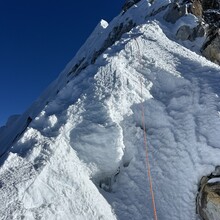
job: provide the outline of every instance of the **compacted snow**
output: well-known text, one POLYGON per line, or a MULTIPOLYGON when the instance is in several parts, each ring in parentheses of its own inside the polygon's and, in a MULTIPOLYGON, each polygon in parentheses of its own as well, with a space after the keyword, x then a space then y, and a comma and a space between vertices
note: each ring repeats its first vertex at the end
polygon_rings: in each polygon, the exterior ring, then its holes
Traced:
POLYGON ((142 120, 142 106, 143 104, 149 156, 158 219, 169 220, 196 220, 196 198, 198 186, 201 177, 212 172, 219 163, 220 153, 220 91, 218 83, 220 82, 220 67, 173 41, 169 34, 169 25, 165 26, 155 18, 145 21, 145 14, 150 6, 146 1, 142 1, 126 13, 115 18, 109 25, 102 20, 79 53, 57 79, 26 113, 9 126, 0 130, 2 155, 0 162, 0 219, 40 219, 55 220, 90 219, 149 220, 154 218, 147 172, 142 120), (89 64, 92 52, 102 43, 97 43, 94 48, 90 47, 91 42, 103 41, 113 27, 122 21, 128 20, 127 16, 138 24, 101 54, 93 64, 89 64), (83 55, 88 65, 75 75, 68 74, 77 61, 82 59, 83 55))

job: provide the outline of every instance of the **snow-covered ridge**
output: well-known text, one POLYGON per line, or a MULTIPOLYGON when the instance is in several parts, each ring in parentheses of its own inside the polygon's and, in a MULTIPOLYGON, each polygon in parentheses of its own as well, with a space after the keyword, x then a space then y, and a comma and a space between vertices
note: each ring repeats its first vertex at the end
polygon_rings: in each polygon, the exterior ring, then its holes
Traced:
MULTIPOLYGON (((119 40, 122 34, 130 30, 134 25, 132 21, 132 16, 136 14, 133 11, 131 14, 127 12, 125 16, 118 15, 109 25, 103 20, 99 23, 88 39, 85 43, 80 49, 74 58, 69 63, 54 82, 53 81, 34 104, 11 126, 6 126, 0 130, 0 155, 4 154, 7 150, 17 139, 17 137, 21 135, 23 130, 28 126, 28 116, 32 119, 36 117, 40 112, 43 108, 46 105, 53 99, 55 95, 78 74, 89 65, 95 61, 104 51, 116 41, 119 40)), ((143 3, 147 6, 142 9, 143 10, 148 6, 147 1, 143 3)))
POLYGON ((75 57, 69 63, 54 82, 52 82, 35 103, 33 103, 27 111, 15 122, 9 126, 7 125, 0 129, 0 155, 4 154, 14 142, 16 142, 26 128, 29 124, 31 120, 37 116, 43 108, 46 105, 53 100, 54 96, 73 79, 77 75, 91 64, 94 64, 96 60, 100 55, 117 41, 120 40, 121 36, 125 33, 130 31, 132 27, 146 22, 146 20, 150 20, 150 17, 158 13, 162 7, 163 11, 165 11, 163 7, 168 5, 171 1, 154 1, 152 5, 148 3, 149 2, 144 0, 137 3, 137 5, 133 5, 130 9, 125 12, 121 12, 121 14, 111 21, 109 25, 105 20, 101 20, 85 43, 80 49, 77 53, 75 57))
MULTIPOLYGON (((27 128, 18 136, 9 152, 1 158, 0 177, 0 197, 3 201, 0 205, 0 218, 5 220, 18 219, 95 219, 135 219, 140 220, 153 218, 146 167, 142 120, 142 103, 144 106, 145 122, 156 204, 158 212, 158 219, 169 220, 197 220, 195 201, 198 183, 202 175, 210 174, 219 163, 220 153, 220 116, 220 91, 218 83, 220 79, 220 67, 169 39, 168 31, 170 27, 158 18, 147 22, 145 18, 150 6, 146 1, 141 1, 123 14, 118 15, 109 25, 102 21, 82 48, 58 78, 29 110, 15 122, 13 129, 19 128, 21 121, 28 124, 27 128), (113 29, 120 30, 120 24, 126 20, 128 25, 132 19, 131 31, 121 34, 119 38, 92 62, 94 52, 99 50, 113 29), (87 61, 87 67, 81 69, 80 74, 69 73, 82 57, 85 57, 79 66, 87 61), (97 36, 100 41, 92 48, 87 46, 92 42, 96 42, 97 36), (143 86, 143 95, 140 93, 143 86)), ((11 132, 3 141, 9 145, 11 132)))

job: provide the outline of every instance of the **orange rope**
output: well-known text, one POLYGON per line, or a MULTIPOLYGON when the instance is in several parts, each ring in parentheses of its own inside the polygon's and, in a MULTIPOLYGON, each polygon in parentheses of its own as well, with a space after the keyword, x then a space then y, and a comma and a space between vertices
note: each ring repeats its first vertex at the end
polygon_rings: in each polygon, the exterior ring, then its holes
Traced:
MULTIPOLYGON (((150 189, 152 200, 152 204, 154 215, 154 220, 158 220, 157 214, 157 210, 156 207, 154 194, 153 189, 153 185, 152 181, 151 172, 150 164, 148 152, 147 140, 146 133, 145 121, 144 108, 144 104, 142 100, 142 110, 141 108, 142 114, 142 123, 144 139, 144 147, 146 151, 146 163, 147 167, 148 179, 150 185, 150 189)), ((140 54, 140 47, 138 42, 136 38, 135 37, 135 41, 137 45, 139 54, 138 56, 139 64, 140 62, 141 57, 140 54)), ((140 77, 141 91, 141 98, 143 99, 142 79, 140 77)))
MULTIPOLYGON (((152 203, 154 214, 154 220, 158 220, 157 216, 157 212, 156 207, 154 194, 153 190, 153 186, 151 174, 151 170, 150 165, 148 153, 147 141, 146 132, 145 123, 144 108, 144 104, 142 101, 142 122, 144 138, 144 146, 146 150, 146 160, 148 172, 147 171, 148 175, 148 178, 150 186, 150 190, 152 199, 152 203)), ((143 98, 142 84, 142 80, 140 78, 141 88, 141 98, 143 98)))

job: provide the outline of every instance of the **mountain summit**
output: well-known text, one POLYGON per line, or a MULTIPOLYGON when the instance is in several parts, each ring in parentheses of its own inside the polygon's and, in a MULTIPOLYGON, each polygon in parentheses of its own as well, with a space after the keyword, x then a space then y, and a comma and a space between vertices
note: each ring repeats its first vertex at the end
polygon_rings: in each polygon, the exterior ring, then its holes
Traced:
POLYGON ((195 2, 159 0, 151 1, 143 0, 139 1, 127 1, 122 12, 109 23, 102 19, 85 43, 59 76, 22 116, 12 116, 6 125, 0 129, 0 220, 34 220, 38 219, 57 220, 134 220, 152 219, 169 220, 196 220, 200 217, 210 220, 218 220, 220 215, 219 202, 211 198, 204 199, 201 189, 212 191, 212 186, 220 181, 217 176, 220 156, 220 68, 217 60, 208 61, 202 54, 209 37, 203 15, 196 15, 188 10, 195 9, 195 2), (206 175, 205 181, 200 179, 206 175))

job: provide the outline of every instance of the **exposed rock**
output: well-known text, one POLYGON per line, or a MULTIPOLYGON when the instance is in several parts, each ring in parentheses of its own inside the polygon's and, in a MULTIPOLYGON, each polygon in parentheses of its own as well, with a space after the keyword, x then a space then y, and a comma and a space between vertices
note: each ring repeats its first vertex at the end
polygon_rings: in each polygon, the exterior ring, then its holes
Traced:
POLYGON ((79 68, 81 71, 81 68, 80 68, 85 60, 85 57, 82 58, 82 59, 78 61, 78 64, 77 62, 68 74, 67 76, 68 76, 73 73, 75 73, 79 68))
MULTIPOLYGON (((105 191, 108 192, 112 192, 113 186, 116 182, 119 174, 120 174, 120 168, 119 166, 115 173, 106 175, 107 174, 103 174, 103 175, 100 179, 99 181, 98 179, 99 185, 99 187, 105 191)), ((94 181, 97 182, 97 180, 94 181)))
POLYGON ((178 30, 176 35, 177 39, 179 39, 183 41, 186 40, 194 41, 197 37, 203 37, 205 35, 205 31, 201 24, 199 25, 194 28, 190 28, 189 26, 185 25, 181 26, 178 30))
POLYGON ((164 16, 164 19, 168 22, 170 22, 174 24, 176 21, 184 15, 186 14, 187 10, 186 6, 185 4, 181 5, 176 2, 174 2, 170 4, 167 12, 164 16))
POLYGON ((177 39, 178 39, 183 40, 181 41, 187 40, 189 39, 191 34, 192 34, 193 30, 188 26, 185 25, 181 26, 178 30, 176 35, 177 39))
POLYGON ((199 189, 199 193, 197 197, 197 212, 203 220, 220 220, 220 172, 219 167, 217 167, 215 172, 208 176, 204 176, 201 180, 199 189))
POLYGON ((209 9, 209 10, 204 11, 204 18, 205 22, 209 24, 212 27, 220 27, 220 11, 218 10, 213 10, 209 9))
POLYGON ((123 5, 122 10, 125 12, 135 4, 139 2, 141 0, 126 0, 125 4, 123 5))
POLYGON ((99 55, 103 53, 106 49, 112 45, 118 40, 120 39, 123 34, 130 31, 135 25, 132 20, 131 20, 126 23, 120 23, 120 25, 113 28, 112 32, 110 33, 102 46, 100 50, 96 51, 93 55, 91 62, 92 63, 94 63, 99 55))
POLYGON ((159 9, 154 10, 150 13, 149 17, 154 16, 159 13, 163 11, 168 7, 169 7, 169 4, 165 5, 161 7, 157 8, 159 9))
POLYGON ((183 0, 181 1, 175 1, 170 3, 166 13, 165 12, 164 18, 167 22, 176 23, 176 21, 180 19, 183 15, 187 15, 189 13, 195 15, 198 19, 198 24, 195 28, 190 27, 190 25, 186 23, 181 26, 176 33, 177 39, 184 41, 186 40, 195 41, 197 37, 205 37, 204 44, 199 48, 204 56, 208 59, 220 65, 220 6, 220 0, 183 0))
POLYGON ((201 0, 203 9, 204 11, 210 9, 219 9, 220 5, 220 4, 219 0, 201 0))
POLYGON ((207 38, 201 49, 203 55, 208 59, 220 65, 220 16, 220 1, 218 0, 209 0, 211 1, 202 0, 201 5, 202 3, 203 13, 203 18, 205 22, 208 26, 207 33, 207 38))
POLYGON ((209 40, 211 41, 206 42, 205 46, 204 44, 204 49, 202 50, 202 54, 208 59, 215 63, 220 65, 220 34, 218 33, 211 37, 213 38, 209 40))
POLYGON ((205 27, 200 23, 198 26, 193 29, 194 31, 193 35, 192 36, 194 40, 198 37, 203 37, 205 34, 205 27))
POLYGON ((192 4, 191 5, 191 13, 198 17, 202 17, 204 19, 205 23, 209 24, 212 28, 212 26, 220 27, 220 1, 218 0, 208 0, 210 1, 204 0, 193 0, 192 4))
POLYGON ((189 8, 189 12, 193 14, 197 17, 202 18, 203 14, 203 7, 200 0, 194 0, 190 6, 189 8))

